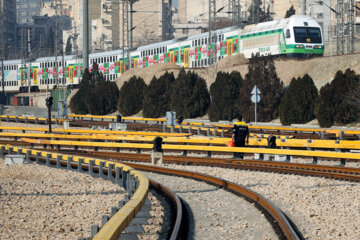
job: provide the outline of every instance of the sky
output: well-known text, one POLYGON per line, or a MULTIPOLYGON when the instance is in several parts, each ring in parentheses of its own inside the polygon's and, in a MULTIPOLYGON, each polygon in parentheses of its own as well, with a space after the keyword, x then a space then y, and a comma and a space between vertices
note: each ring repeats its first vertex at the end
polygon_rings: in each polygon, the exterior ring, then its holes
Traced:
POLYGON ((178 0, 173 0, 172 3, 173 6, 176 7, 178 6, 178 0))

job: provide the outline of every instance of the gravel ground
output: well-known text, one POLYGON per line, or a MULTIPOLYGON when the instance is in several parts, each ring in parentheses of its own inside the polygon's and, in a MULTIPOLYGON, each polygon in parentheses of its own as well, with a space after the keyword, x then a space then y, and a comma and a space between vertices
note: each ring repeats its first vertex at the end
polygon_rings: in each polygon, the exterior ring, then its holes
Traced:
POLYGON ((200 182, 184 178, 161 175, 152 173, 144 172, 145 175, 152 179, 165 184, 170 188, 179 196, 187 202, 190 215, 193 215, 194 221, 189 222, 191 225, 189 233, 189 239, 278 239, 270 224, 265 217, 254 205, 235 195, 217 187, 200 182))
MULTIPOLYGON (((303 235, 307 239, 348 239, 350 240, 359 239, 360 233, 360 228, 358 224, 360 221, 360 183, 354 183, 328 179, 271 173, 257 172, 219 168, 173 165, 164 165, 170 168, 187 170, 199 172, 223 178, 241 185, 259 193, 272 202, 292 219, 303 235)), ((240 234, 245 225, 242 224, 243 217, 235 213, 245 213, 251 209, 242 204, 235 204, 238 208, 235 209, 228 205, 230 200, 225 196, 226 192, 219 194, 222 191, 208 186, 209 191, 197 190, 197 184, 192 183, 188 184, 186 179, 182 179, 174 183, 178 184, 170 187, 173 189, 177 189, 177 193, 182 197, 183 191, 192 193, 188 198, 190 203, 196 201, 193 211, 201 213, 203 209, 196 203, 205 201, 203 196, 207 193, 209 195, 209 199, 213 199, 213 207, 223 206, 222 211, 218 216, 209 214, 208 218, 212 217, 211 221, 215 226, 204 225, 201 222, 199 228, 205 228, 201 232, 206 234, 214 228, 218 228, 218 231, 225 231, 224 236, 229 237, 232 231, 228 231, 231 224, 240 234), (216 226, 218 222, 223 226, 216 226), (221 198, 226 201, 220 202, 221 198)), ((161 182, 172 183, 172 178, 162 176, 161 182)), ((261 239, 261 236, 254 236, 255 229, 252 229, 250 237, 256 237, 253 239, 261 239)), ((231 235, 230 239, 245 239, 235 235, 231 235)), ((258 222, 259 217, 254 217, 254 224, 258 226, 258 222)), ((248 227, 252 228, 251 223, 248 227)), ((197 233, 198 229, 194 232, 197 233)))
POLYGON ((4 160, 0 158, 0 239, 76 239, 80 237, 89 237, 91 225, 101 223, 101 216, 106 214, 109 215, 111 207, 117 206, 118 201, 123 199, 124 194, 124 190, 117 185, 113 184, 108 181, 93 178, 88 175, 70 171, 64 171, 34 164, 14 165, 9 166, 4 164, 4 160))

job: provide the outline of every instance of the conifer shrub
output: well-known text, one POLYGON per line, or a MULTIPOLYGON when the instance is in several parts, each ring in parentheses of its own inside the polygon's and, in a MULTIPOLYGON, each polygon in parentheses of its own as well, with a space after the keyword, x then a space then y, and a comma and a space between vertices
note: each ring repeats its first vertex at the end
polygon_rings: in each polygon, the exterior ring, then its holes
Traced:
POLYGON ((260 57, 258 53, 249 60, 248 71, 246 75, 242 86, 240 89, 239 97, 237 102, 238 110, 237 114, 241 114, 244 120, 248 122, 250 121, 254 121, 255 109, 255 104, 251 100, 251 92, 255 85, 257 86, 260 92, 260 101, 257 105, 257 121, 261 121, 266 122, 278 118, 279 114, 279 107, 284 90, 283 82, 278 78, 272 56, 260 57))
POLYGON ((318 100, 318 91, 314 83, 312 78, 307 74, 302 77, 303 78, 292 79, 290 84, 286 90, 279 107, 279 112, 280 120, 283 125, 289 125, 293 123, 301 124, 306 123, 314 119, 315 119, 315 107, 318 100))
POLYGON ((135 76, 131 77, 129 81, 124 82, 124 83, 120 90, 119 94, 118 109, 119 113, 123 115, 124 116, 128 116, 133 115, 139 112, 142 108, 142 104, 143 100, 144 92, 146 88, 146 85, 143 79, 139 77, 135 76))
POLYGON ((208 112, 209 119, 212 121, 228 120, 229 116, 235 116, 237 112, 237 100, 239 96, 240 88, 243 82, 240 72, 234 71, 229 74, 224 72, 218 72, 215 82, 210 86, 211 103, 208 112))
POLYGON ((175 111, 177 115, 186 118, 194 118, 202 116, 206 114, 210 103, 210 96, 206 84, 205 80, 200 77, 195 73, 191 71, 187 72, 182 68, 178 76, 178 77, 173 84, 171 96, 170 101, 170 105, 171 111, 175 111))
POLYGON ((357 105, 349 104, 347 97, 351 91, 355 88, 359 86, 360 78, 353 70, 347 69, 345 72, 339 71, 335 74, 335 77, 331 83, 328 83, 320 89, 320 95, 316 110, 316 116, 321 127, 330 127, 335 124, 346 124, 354 122, 359 120, 360 109, 357 105))
POLYGON ((170 100, 172 84, 174 83, 175 79, 174 74, 167 72, 158 79, 154 76, 149 85, 144 93, 143 104, 143 116, 146 117, 156 118, 161 117, 166 115, 166 111, 170 111, 170 100))
POLYGON ((116 109, 116 104, 118 100, 118 95, 119 91, 116 84, 114 82, 110 82, 105 79, 102 73, 99 72, 97 64, 94 64, 91 72, 86 68, 84 73, 83 78, 80 82, 78 91, 73 97, 70 101, 70 108, 72 112, 79 114, 83 114, 104 115, 114 112, 116 109))

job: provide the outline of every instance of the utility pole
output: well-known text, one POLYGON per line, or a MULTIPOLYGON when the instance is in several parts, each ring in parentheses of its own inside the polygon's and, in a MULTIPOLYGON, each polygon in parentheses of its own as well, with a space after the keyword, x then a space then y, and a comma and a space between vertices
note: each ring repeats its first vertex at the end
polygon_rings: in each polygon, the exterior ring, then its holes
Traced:
POLYGON ((63 93, 63 100, 65 101, 65 69, 64 52, 64 44, 63 27, 63 7, 62 0, 60 0, 60 8, 61 14, 60 12, 61 24, 61 38, 62 36, 61 44, 62 62, 62 75, 63 93))
POLYGON ((4 45, 4 27, 3 20, 4 22, 3 11, 3 7, 0 6, 0 31, 1 51, 1 67, 2 85, 2 90, 4 97, 5 95, 5 88, 4 90, 5 84, 4 67, 4 60, 5 56, 4 45))
POLYGON ((129 1, 127 0, 122 0, 122 53, 123 63, 121 67, 122 67, 122 73, 126 72, 125 71, 125 50, 127 50, 127 54, 128 62, 127 69, 129 69, 131 64, 131 60, 129 57, 129 1))
POLYGON ((348 53, 354 53, 355 49, 355 31, 354 27, 355 25, 355 17, 354 19, 355 8, 354 10, 355 5, 354 0, 349 0, 348 18, 349 37, 350 38, 348 41, 348 53))
POLYGON ((58 68, 57 70, 58 64, 57 56, 58 52, 58 11, 57 13, 58 4, 57 0, 55 0, 55 63, 53 75, 55 77, 56 81, 56 86, 58 86, 58 73, 57 75, 58 68))
POLYGON ((241 9, 240 0, 233 0, 232 3, 232 25, 235 26, 240 27, 242 22, 241 19, 241 9))
POLYGON ((337 3, 336 10, 338 14, 337 15, 336 35, 337 37, 337 55, 344 54, 344 30, 345 32, 344 25, 344 4, 343 0, 338 0, 337 3))
POLYGON ((208 50, 209 54, 208 63, 209 67, 212 63, 216 63, 217 59, 217 48, 216 44, 217 40, 216 27, 216 12, 217 14, 216 5, 216 0, 209 0, 209 28, 209 39, 208 41, 209 45, 208 50), (212 51, 212 44, 214 44, 214 55, 216 56, 213 56, 212 51), (212 35, 213 33, 214 35, 214 36, 212 35))
POLYGON ((31 54, 31 31, 29 27, 28 32, 28 55, 27 53, 29 63, 28 74, 28 91, 30 94, 31 80, 31 58, 30 60, 31 54))
POLYGON ((86 68, 89 68, 89 43, 88 36, 89 38, 88 20, 88 0, 83 0, 83 70, 84 72, 86 68))

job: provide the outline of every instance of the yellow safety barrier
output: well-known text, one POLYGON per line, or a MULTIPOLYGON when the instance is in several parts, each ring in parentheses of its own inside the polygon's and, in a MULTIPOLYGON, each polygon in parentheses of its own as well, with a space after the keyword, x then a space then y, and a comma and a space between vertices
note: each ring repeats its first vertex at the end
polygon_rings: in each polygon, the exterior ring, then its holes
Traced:
MULTIPOLYGON (((185 137, 190 135, 192 134, 184 133, 174 133, 152 132, 142 132, 122 131, 100 130, 91 130, 75 129, 71 129, 65 130, 61 128, 53 128, 51 132, 72 133, 95 134, 99 134, 120 135, 131 135, 152 136, 168 136, 185 137)), ((48 131, 48 128, 40 128, 18 127, 12 127, 0 126, 0 130, 8 130, 29 131, 48 131)))
MULTIPOLYGON (((115 163, 104 160, 71 156, 73 157, 73 161, 78 162, 80 158, 84 159, 83 162, 89 164, 89 160, 95 160, 95 165, 100 165, 100 162, 104 162, 105 167, 109 167, 109 163, 114 164, 114 168, 119 167, 133 175, 139 179, 139 185, 134 194, 128 202, 113 216, 110 219, 101 229, 94 237, 93 239, 102 240, 106 239, 113 240, 118 239, 120 235, 125 229, 140 210, 144 204, 148 194, 149 188, 149 181, 141 172, 121 163, 115 163)), ((13 151, 18 152, 19 149, 21 149, 21 153, 26 154, 29 150, 31 155, 35 155, 40 151, 41 157, 46 157, 49 153, 51 156, 51 158, 57 158, 57 156, 63 156, 63 160, 67 161, 70 156, 66 155, 47 152, 16 147, 12 147, 13 151)), ((0 146, 4 146, 7 151, 10 147, 10 145, 0 145, 0 146)))
MULTIPOLYGON (((45 134, 23 133, 16 133, 0 132, 0 137, 33 138, 44 138, 48 139, 50 138, 54 139, 58 138, 71 140, 72 139, 100 140, 125 141, 152 142, 156 136, 140 136, 126 135, 128 136, 98 134, 88 135, 75 135, 53 134, 45 134)), ((340 140, 342 141, 334 140, 317 140, 295 139, 276 139, 276 145, 279 147, 312 148, 319 149, 323 148, 334 149, 352 149, 356 150, 360 149, 360 141, 340 140)), ((195 137, 167 137, 162 140, 165 143, 204 144, 221 145, 226 145, 226 143, 232 139, 228 138, 210 138, 193 136, 195 137)), ((268 145, 267 139, 261 138, 250 138, 248 146, 256 146, 263 147, 268 145)))
MULTIPOLYGON (((328 151, 320 151, 298 150, 277 149, 263 148, 235 147, 206 146, 192 145, 170 145, 165 144, 161 146, 165 150, 197 151, 210 152, 232 152, 253 153, 274 154, 281 155, 298 156, 321 157, 334 158, 349 159, 353 159, 360 160, 360 154, 356 153, 348 153, 328 151)), ((153 145, 151 144, 125 143, 118 143, 96 142, 74 141, 41 140, 21 138, 22 141, 30 143, 39 144, 55 145, 68 146, 99 147, 114 148, 123 148, 146 149, 152 149, 153 145)))
MULTIPOLYGON (((72 114, 68 114, 67 117, 80 118, 84 118, 101 119, 108 119, 115 120, 118 118, 115 116, 109 116, 91 115, 84 115, 72 114)), ((122 117, 123 120, 127 120, 144 121, 149 121, 164 122, 167 120, 163 118, 149 118, 131 117, 122 117)))

